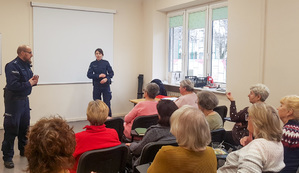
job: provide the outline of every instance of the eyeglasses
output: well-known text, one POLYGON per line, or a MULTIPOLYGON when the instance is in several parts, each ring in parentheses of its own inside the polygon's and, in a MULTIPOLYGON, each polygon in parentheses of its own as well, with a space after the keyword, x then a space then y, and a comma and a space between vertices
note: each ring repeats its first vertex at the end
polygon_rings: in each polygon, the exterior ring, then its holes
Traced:
POLYGON ((24 51, 25 52, 31 54, 32 54, 32 52, 24 51))

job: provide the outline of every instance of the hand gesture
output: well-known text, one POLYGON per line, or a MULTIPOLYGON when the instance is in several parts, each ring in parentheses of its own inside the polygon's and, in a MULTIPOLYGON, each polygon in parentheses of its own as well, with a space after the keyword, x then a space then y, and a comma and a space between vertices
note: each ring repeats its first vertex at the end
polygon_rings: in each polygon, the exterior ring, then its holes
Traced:
POLYGON ((32 86, 36 85, 38 83, 39 77, 38 75, 34 75, 30 80, 29 78, 29 81, 31 85, 32 86))
POLYGON ((229 93, 226 93, 227 98, 231 101, 234 101, 234 99, 232 95, 231 96, 231 92, 227 92, 229 93))
POLYGON ((99 76, 99 78, 105 78, 107 76, 105 74, 101 73, 99 76))
POLYGON ((107 78, 105 78, 101 80, 100 83, 103 84, 107 82, 107 78))
POLYGON ((240 143, 242 146, 246 146, 248 144, 253 140, 252 137, 253 136, 244 136, 244 137, 240 139, 240 143))

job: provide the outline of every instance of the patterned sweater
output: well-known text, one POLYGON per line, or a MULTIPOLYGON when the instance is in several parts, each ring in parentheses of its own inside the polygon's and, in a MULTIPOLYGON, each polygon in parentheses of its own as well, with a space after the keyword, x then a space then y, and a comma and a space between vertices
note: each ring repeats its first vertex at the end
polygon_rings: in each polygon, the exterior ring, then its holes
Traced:
POLYGON ((284 126, 283 128, 283 132, 282 143, 284 147, 284 161, 286 165, 286 166, 281 172, 281 173, 285 173, 296 172, 299 166, 299 121, 297 120, 289 120, 284 126))
POLYGON ((240 144, 240 139, 245 136, 248 136, 249 134, 248 129, 247 131, 248 119, 248 107, 246 107, 242 110, 238 112, 237 113, 236 105, 235 101, 231 101, 230 110, 230 115, 231 121, 236 122, 232 130, 232 134, 233 140, 234 140, 236 144, 240 144))

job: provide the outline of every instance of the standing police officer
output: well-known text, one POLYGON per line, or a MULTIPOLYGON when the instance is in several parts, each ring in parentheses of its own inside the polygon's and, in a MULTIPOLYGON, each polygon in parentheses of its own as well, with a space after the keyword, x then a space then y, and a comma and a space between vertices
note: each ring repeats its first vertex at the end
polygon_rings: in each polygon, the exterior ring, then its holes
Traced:
POLYGON ((24 147, 27 143, 27 139, 26 135, 30 124, 30 112, 28 95, 30 95, 33 86, 38 83, 39 76, 33 74, 31 70, 31 63, 32 51, 30 47, 26 45, 22 45, 18 47, 17 52, 18 56, 12 61, 6 64, 5 68, 6 80, 6 86, 4 89, 4 102, 5 106, 4 121, 4 138, 2 143, 2 147, 4 164, 6 168, 13 168, 14 166, 12 159, 14 155, 14 142, 16 135, 18 138, 18 148, 20 151, 20 155, 24 157, 24 147))
POLYGON ((109 108, 109 115, 111 118, 111 110, 110 101, 112 97, 111 91, 110 88, 111 80, 114 75, 114 73, 108 61, 101 59, 104 55, 103 50, 99 48, 95 50, 95 52, 96 60, 90 63, 89 70, 88 68, 87 76, 88 78, 93 80, 93 98, 94 100, 98 99, 102 100, 100 95, 103 95, 103 100, 109 108))

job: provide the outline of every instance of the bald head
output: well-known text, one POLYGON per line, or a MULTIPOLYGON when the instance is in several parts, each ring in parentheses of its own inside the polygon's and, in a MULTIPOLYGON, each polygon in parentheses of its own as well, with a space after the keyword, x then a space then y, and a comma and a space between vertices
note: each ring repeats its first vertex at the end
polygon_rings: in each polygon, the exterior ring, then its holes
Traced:
POLYGON ((17 54, 20 55, 22 51, 25 52, 29 49, 31 48, 27 45, 20 45, 17 50, 17 54))
POLYGON ((31 48, 27 45, 20 45, 17 50, 18 57, 24 61, 30 64, 32 63, 31 61, 31 57, 33 56, 31 48))

